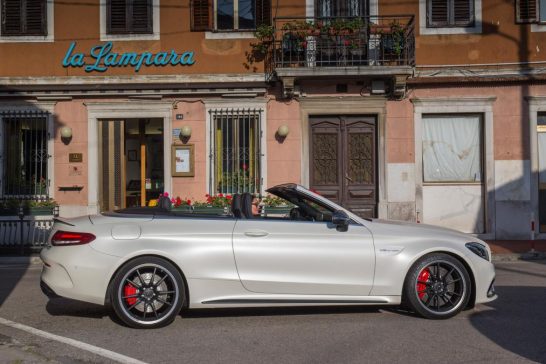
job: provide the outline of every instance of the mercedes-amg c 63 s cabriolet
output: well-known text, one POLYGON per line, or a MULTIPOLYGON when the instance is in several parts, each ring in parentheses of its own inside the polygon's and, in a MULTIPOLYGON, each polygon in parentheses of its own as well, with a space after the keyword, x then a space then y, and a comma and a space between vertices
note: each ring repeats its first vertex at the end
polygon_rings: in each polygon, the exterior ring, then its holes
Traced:
POLYGON ((488 245, 475 237, 452 230, 419 224, 364 219, 297 184, 284 184, 268 189, 269 193, 284 199, 293 207, 285 216, 255 216, 252 212, 252 198, 250 194, 234 195, 229 213, 214 215, 169 210, 169 199, 161 199, 158 207, 132 208, 72 219, 56 219, 47 247, 40 252, 44 265, 41 277, 42 290, 50 297, 60 296, 102 305, 111 305, 121 320, 130 326, 140 328, 159 327, 171 323, 183 308, 343 305, 403 305, 418 315, 433 319, 449 318, 477 303, 495 300, 494 282, 495 274, 488 245))

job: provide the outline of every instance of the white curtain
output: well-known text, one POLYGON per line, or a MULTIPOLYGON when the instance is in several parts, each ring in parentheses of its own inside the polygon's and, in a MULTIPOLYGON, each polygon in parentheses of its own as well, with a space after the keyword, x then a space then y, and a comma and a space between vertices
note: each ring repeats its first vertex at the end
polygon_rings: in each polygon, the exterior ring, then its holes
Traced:
POLYGON ((481 117, 476 115, 430 115, 423 117, 423 172, 424 182, 481 182, 481 117))

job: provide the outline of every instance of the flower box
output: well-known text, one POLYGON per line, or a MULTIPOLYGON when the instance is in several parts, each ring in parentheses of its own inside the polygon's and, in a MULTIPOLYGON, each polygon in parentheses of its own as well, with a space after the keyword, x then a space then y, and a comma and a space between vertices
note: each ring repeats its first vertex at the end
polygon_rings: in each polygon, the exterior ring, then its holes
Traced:
POLYGON ((36 216, 41 216, 54 215, 55 206, 44 207, 42 206, 40 207, 32 207, 24 208, 24 213, 25 215, 36 216))
POLYGON ((193 209, 194 213, 201 214, 206 214, 219 215, 228 213, 228 209, 223 207, 205 206, 194 206, 193 209))
POLYGON ((292 206, 263 206, 263 212, 264 216, 272 215, 279 216, 287 216, 290 212, 290 210, 294 207, 292 206))
POLYGON ((182 205, 184 206, 172 207, 171 211, 178 212, 192 212, 193 210, 192 206, 188 205, 182 205))

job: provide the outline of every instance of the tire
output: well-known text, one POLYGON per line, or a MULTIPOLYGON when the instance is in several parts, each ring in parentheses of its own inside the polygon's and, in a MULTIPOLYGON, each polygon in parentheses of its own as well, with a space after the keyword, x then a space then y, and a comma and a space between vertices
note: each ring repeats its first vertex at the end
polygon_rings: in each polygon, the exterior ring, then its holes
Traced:
POLYGON ((447 319, 456 315, 466 307, 470 299, 472 286, 469 274, 463 264, 455 258, 447 254, 441 253, 432 253, 421 258, 410 268, 404 284, 403 295, 403 301, 409 309, 423 317, 430 319, 447 319))
POLYGON ((186 298, 184 282, 181 275, 174 265, 163 259, 155 257, 142 257, 130 261, 117 272, 112 283, 110 300, 115 313, 127 325, 134 328, 156 328, 165 326, 173 322, 180 311, 186 298))

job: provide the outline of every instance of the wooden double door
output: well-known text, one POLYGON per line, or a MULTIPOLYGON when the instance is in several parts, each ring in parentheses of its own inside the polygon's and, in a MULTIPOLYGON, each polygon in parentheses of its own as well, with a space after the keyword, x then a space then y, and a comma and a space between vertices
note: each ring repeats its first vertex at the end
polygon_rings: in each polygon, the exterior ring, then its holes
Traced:
POLYGON ((327 198, 363 217, 377 217, 377 137, 376 118, 372 116, 335 116, 330 115, 326 116, 310 116, 310 187, 327 198))

